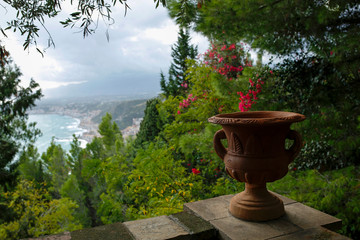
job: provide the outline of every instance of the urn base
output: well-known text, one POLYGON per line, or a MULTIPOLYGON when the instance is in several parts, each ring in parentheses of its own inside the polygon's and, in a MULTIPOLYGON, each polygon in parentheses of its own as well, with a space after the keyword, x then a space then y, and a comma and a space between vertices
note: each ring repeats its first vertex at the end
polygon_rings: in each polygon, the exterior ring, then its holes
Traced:
POLYGON ((279 198, 267 191, 266 186, 254 186, 250 184, 246 184, 245 190, 242 192, 236 195, 231 199, 230 204, 229 210, 231 214, 235 217, 245 220, 252 221, 266 221, 276 219, 284 215, 285 213, 284 206, 283 202, 279 198))

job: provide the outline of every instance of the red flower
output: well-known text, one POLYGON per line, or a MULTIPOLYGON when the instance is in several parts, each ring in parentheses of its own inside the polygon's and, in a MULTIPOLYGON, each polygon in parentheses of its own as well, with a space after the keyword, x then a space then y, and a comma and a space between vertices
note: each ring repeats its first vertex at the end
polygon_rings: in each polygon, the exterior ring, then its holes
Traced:
POLYGON ((228 50, 232 50, 236 48, 235 44, 231 44, 228 49, 228 50))
POLYGON ((201 171, 195 168, 192 168, 192 170, 193 174, 198 175, 200 172, 201 171))

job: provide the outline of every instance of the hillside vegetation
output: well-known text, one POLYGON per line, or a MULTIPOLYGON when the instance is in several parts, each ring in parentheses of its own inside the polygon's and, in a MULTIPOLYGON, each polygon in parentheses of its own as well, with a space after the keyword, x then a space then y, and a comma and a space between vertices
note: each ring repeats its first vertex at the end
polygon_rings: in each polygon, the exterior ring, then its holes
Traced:
POLYGON ((91 98, 93 99, 83 99, 79 101, 75 99, 69 99, 65 101, 57 100, 44 100, 38 103, 36 107, 29 112, 33 114, 38 113, 44 113, 63 114, 81 118, 90 118, 93 123, 98 124, 100 123, 102 118, 106 113, 110 113, 113 117, 114 120, 118 125, 120 129, 124 129, 129 126, 133 125, 133 118, 140 118, 144 117, 144 112, 146 104, 146 99, 126 100, 111 100, 111 98, 103 99, 91 98))
MULTIPOLYGON (((100 137, 96 137, 83 150, 75 137, 69 154, 53 142, 46 152, 40 156, 31 144, 27 144, 16 166, 11 166, 16 180, 1 185, 0 192, 0 239, 15 239, 39 236, 117 222, 146 218, 182 211, 184 203, 242 191, 244 187, 243 183, 236 182, 227 175, 222 161, 213 150, 213 136, 220 126, 208 123, 207 119, 215 114, 261 110, 275 110, 299 112, 307 116, 306 120, 291 126, 303 136, 303 147, 299 155, 289 166, 289 173, 281 180, 268 184, 269 189, 342 219, 343 227, 339 232, 354 239, 359 239, 360 233, 360 92, 359 29, 360 9, 358 4, 351 1, 253 1, 230 0, 195 1, 170 0, 168 7, 171 15, 183 29, 179 33, 178 41, 172 48, 172 62, 167 75, 161 73, 159 81, 162 91, 160 95, 147 101, 139 133, 135 139, 123 139, 119 126, 114 120, 120 117, 108 113, 104 114, 99 125, 100 137), (196 58, 197 48, 190 44, 188 30, 190 26, 206 35, 211 42, 208 50, 196 58), (251 49, 256 49, 259 58, 264 53, 271 53, 280 60, 263 64, 259 59, 256 65, 248 54, 251 49)), ((104 112, 112 109, 119 114, 126 111, 126 107, 103 107, 104 112)), ((133 102, 135 108, 141 103, 133 102)))

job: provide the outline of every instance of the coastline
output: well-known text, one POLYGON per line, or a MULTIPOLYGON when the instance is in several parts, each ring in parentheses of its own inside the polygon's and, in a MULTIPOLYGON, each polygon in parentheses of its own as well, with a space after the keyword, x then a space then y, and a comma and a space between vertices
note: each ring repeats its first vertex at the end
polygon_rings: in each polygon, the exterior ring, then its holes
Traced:
POLYGON ((86 146, 86 144, 91 142, 92 141, 94 137, 99 137, 100 135, 98 132, 98 124, 93 122, 91 119, 96 114, 92 112, 85 114, 80 113, 71 111, 61 112, 55 112, 51 111, 47 112, 43 111, 38 111, 34 110, 36 111, 29 111, 28 114, 31 115, 43 115, 47 114, 52 115, 50 114, 56 115, 67 116, 78 120, 79 122, 78 127, 83 130, 82 131, 80 135, 81 136, 78 136, 79 140, 81 140, 82 144, 82 146, 86 146), (82 142, 85 141, 85 143, 82 142))
POLYGON ((85 130, 79 138, 84 140, 88 143, 89 143, 96 137, 100 137, 100 135, 98 131, 98 124, 95 123, 90 120, 92 119, 85 118, 81 119, 82 118, 79 118, 80 120, 79 127, 85 130))
MULTIPOLYGON (((48 109, 46 110, 42 109, 38 109, 32 110, 27 113, 30 115, 43 115, 47 114, 51 115, 52 114, 56 115, 67 116, 75 119, 79 122, 78 126, 81 130, 80 136, 78 136, 78 139, 81 140, 81 144, 85 147, 87 143, 90 143, 95 137, 99 137, 101 136, 98 131, 99 124, 91 120, 102 112, 99 110, 86 112, 85 110, 81 112, 74 109, 67 109, 60 107, 55 108, 48 109)), ((140 124, 143 118, 133 118, 133 124, 127 127, 121 131, 124 139, 125 139, 131 136, 135 136, 140 128, 140 124)))

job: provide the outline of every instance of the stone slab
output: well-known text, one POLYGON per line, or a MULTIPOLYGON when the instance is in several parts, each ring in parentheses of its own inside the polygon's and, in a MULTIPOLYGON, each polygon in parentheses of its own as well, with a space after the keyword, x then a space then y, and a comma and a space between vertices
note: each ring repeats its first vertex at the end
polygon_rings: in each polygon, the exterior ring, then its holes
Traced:
POLYGON ((332 216, 324 213, 313 208, 307 206, 300 203, 295 203, 293 204, 285 205, 285 209, 286 215, 283 217, 287 220, 304 229, 311 228, 319 226, 324 227, 330 230, 335 231, 340 229, 342 225, 342 220, 332 216))
POLYGON ((183 236, 189 235, 187 231, 172 220, 167 216, 161 216, 157 217, 133 221, 124 222, 124 224, 129 230, 136 240, 154 240, 175 239, 181 239, 182 235, 183 236))
POLYGON ((278 219, 264 222, 255 222, 245 221, 234 217, 229 213, 228 209, 232 195, 228 195, 219 197, 186 204, 184 206, 184 210, 188 212, 196 215, 211 223, 219 232, 220 239, 228 240, 231 239, 270 239, 286 235, 288 236, 292 234, 303 232, 308 229, 324 227, 333 230, 341 229, 341 220, 312 208, 285 197, 279 194, 272 192, 273 194, 277 196, 284 202, 286 215, 278 219))
POLYGON ((27 238, 27 240, 70 240, 71 238, 70 232, 66 231, 68 232, 64 232, 56 235, 52 235, 44 236, 36 238, 27 238))
POLYGON ((295 225, 281 218, 276 220, 265 222, 255 222, 245 221, 231 216, 225 218, 213 220, 209 222, 216 227, 219 231, 221 239, 226 240, 235 239, 239 240, 252 239, 264 239, 276 237, 281 235, 288 234, 298 231, 303 230, 295 225))
POLYGON ((190 203, 185 203, 183 208, 185 212, 186 212, 197 215, 207 221, 224 218, 230 216, 230 213, 228 212, 228 208, 230 200, 232 195, 225 195, 227 196, 222 196, 204 200, 199 201, 190 203))
POLYGON ((172 220, 181 226, 185 229, 186 229, 189 234, 186 239, 200 240, 204 240, 217 239, 217 232, 215 228, 208 222, 199 217, 196 216, 192 214, 190 214, 186 212, 179 212, 181 213, 174 214, 169 216, 172 220))
POLYGON ((279 198, 283 201, 284 205, 293 204, 291 203, 296 203, 296 201, 292 199, 288 198, 277 193, 272 191, 268 191, 279 198))
POLYGON ((132 240, 134 239, 131 235, 127 228, 121 223, 115 223, 113 224, 105 225, 92 228, 84 229, 79 230, 71 232, 71 240, 100 240, 98 239, 105 240, 132 240))
POLYGON ((287 235, 280 236, 275 238, 271 238, 271 240, 290 240, 288 239, 295 240, 313 239, 316 240, 350 240, 350 238, 341 235, 321 227, 317 227, 319 228, 311 228, 307 229, 287 235))

